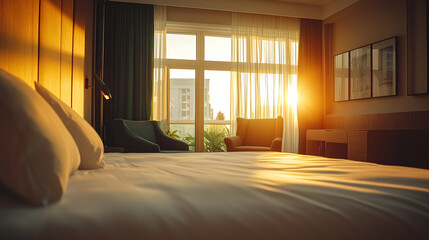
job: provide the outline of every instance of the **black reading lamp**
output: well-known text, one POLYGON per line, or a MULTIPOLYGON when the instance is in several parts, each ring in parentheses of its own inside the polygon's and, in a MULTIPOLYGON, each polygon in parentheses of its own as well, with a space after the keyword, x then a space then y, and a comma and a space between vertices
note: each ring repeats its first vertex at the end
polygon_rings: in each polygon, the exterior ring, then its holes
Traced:
POLYGON ((103 120, 103 96, 104 98, 104 99, 108 100, 112 98, 112 96, 109 89, 103 80, 98 76, 94 74, 95 82, 95 84, 91 85, 89 85, 89 82, 87 78, 85 80, 85 88, 87 89, 91 87, 95 87, 95 89, 100 91, 102 95, 101 94, 100 105, 100 128, 99 130, 100 136, 103 140, 104 142, 103 120))
POLYGON ((96 75, 94 75, 94 76, 96 80, 95 82, 96 88, 100 90, 103 95, 103 97, 107 100, 108 100, 112 97, 109 89, 105 83, 101 78, 96 75))

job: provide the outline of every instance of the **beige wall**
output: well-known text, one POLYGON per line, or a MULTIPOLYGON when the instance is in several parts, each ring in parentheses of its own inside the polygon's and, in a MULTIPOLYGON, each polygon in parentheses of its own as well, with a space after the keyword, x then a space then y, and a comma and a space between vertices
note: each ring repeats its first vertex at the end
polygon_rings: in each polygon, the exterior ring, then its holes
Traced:
MULTIPOLYGON (((333 76, 325 73, 325 116, 340 116, 370 114, 419 111, 429 111, 429 95, 415 96, 407 96, 406 37, 406 0, 360 0, 360 1, 323 21, 325 28, 332 27, 332 46, 325 46, 325 50, 331 48, 331 52, 332 56, 325 56, 326 59, 332 59, 334 55, 347 51, 391 37, 398 36, 398 53, 397 72, 398 82, 398 95, 390 97, 376 98, 334 103, 333 98, 333 76)), ((325 60, 325 71, 329 71, 332 66, 325 60)))

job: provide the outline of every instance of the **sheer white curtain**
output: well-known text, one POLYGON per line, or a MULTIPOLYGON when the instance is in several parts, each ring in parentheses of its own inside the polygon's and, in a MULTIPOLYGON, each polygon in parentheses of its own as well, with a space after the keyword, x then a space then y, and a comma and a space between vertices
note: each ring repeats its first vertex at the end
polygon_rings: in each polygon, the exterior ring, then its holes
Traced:
POLYGON ((300 23, 300 19, 237 13, 233 13, 232 20, 232 60, 231 83, 231 132, 236 133, 236 117, 253 118, 274 118, 280 115, 284 118, 283 145, 281 151, 298 152, 298 137, 297 100, 298 48, 300 23))
POLYGON ((151 119, 161 122, 162 127, 166 127, 168 110, 167 105, 168 98, 167 93, 167 80, 167 69, 165 61, 166 57, 166 24, 167 20, 166 13, 166 6, 156 6, 155 4, 154 9, 154 71, 153 75, 154 77, 153 90, 152 113, 151 119))

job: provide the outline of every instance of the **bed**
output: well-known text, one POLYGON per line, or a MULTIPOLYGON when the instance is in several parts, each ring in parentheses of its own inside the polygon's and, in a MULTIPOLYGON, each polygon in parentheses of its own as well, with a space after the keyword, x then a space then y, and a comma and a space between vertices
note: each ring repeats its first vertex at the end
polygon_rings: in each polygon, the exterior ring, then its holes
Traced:
POLYGON ((42 208, 33 208, 4 189, 0 193, 0 239, 429 239, 429 170, 395 166, 386 166, 362 162, 286 153, 264 152, 237 152, 233 153, 179 153, 175 154, 153 153, 105 153, 104 158, 105 168, 93 170, 79 170, 71 176, 65 193, 59 202, 42 208))
POLYGON ((429 239, 429 170, 394 166, 385 166, 362 162, 285 153, 262 152, 208 153, 139 153, 104 153, 104 144, 91 125, 57 97, 39 83, 35 83, 35 89, 0 68, 0 239, 146 239, 150 240, 175 239, 396 239, 429 239))

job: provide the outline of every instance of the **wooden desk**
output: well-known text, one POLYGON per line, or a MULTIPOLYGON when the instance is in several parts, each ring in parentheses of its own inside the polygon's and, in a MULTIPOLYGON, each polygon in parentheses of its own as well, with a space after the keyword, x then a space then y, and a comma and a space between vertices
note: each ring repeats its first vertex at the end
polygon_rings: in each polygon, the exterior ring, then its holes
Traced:
POLYGON ((318 129, 316 130, 307 130, 306 153, 310 155, 316 155, 334 158, 340 158, 365 161, 383 164, 388 164, 413 166, 422 161, 427 161, 427 153, 426 149, 428 138, 426 132, 418 130, 340 130, 318 129))

